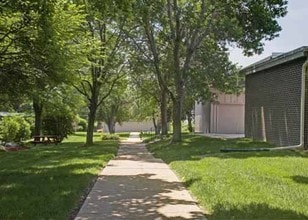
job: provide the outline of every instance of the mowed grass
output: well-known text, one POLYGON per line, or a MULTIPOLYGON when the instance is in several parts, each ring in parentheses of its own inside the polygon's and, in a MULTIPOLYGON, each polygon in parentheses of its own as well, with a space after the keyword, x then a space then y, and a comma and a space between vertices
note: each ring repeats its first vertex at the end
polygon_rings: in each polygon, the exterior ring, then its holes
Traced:
POLYGON ((124 140, 128 138, 130 134, 130 132, 116 132, 118 133, 114 133, 119 136, 121 140, 124 140))
POLYGON ((167 140, 148 145, 148 147, 156 156, 161 158, 170 165, 183 180, 185 185, 189 188, 194 196, 208 214, 206 218, 210 219, 308 219, 308 153, 292 151, 229 153, 220 153, 220 148, 248 148, 271 147, 271 145, 260 142, 254 142, 248 139, 223 140, 191 135, 184 135, 184 141, 180 144, 169 144, 169 140, 167 140))
POLYGON ((29 150, 16 152, 0 152, 0 219, 68 219, 70 213, 78 204, 83 193, 92 181, 96 178, 98 173, 107 162, 114 157, 117 151, 118 145, 118 141, 100 141, 100 135, 96 134, 94 138, 96 142, 93 146, 87 147, 80 147, 84 144, 85 138, 85 133, 78 133, 75 135, 71 136, 60 145, 37 145, 29 150))

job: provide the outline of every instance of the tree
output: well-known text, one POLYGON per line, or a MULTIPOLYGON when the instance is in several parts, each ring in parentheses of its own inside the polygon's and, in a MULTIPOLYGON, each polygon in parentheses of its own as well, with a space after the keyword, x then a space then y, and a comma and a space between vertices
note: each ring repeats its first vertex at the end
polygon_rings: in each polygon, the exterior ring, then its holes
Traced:
POLYGON ((32 94, 33 100, 33 107, 35 114, 35 134, 38 134, 42 132, 42 124, 44 104, 48 99, 46 92, 46 90, 51 90, 61 83, 64 82, 68 83, 73 78, 72 75, 75 69, 78 69, 79 64, 75 62, 84 55, 78 52, 78 45, 74 41, 81 31, 81 25, 84 21, 85 16, 80 6, 77 5, 64 0, 59 0, 54 2, 43 1, 38 5, 37 12, 38 19, 36 23, 37 31, 33 41, 30 38, 30 44, 27 51, 29 52, 30 62, 32 69, 36 74, 33 80, 35 89, 32 94))
POLYGON ((248 55, 262 52, 263 48, 262 40, 270 40, 277 36, 281 29, 276 19, 286 14, 286 0, 271 0, 259 1, 241 0, 219 1, 200 0, 192 1, 169 0, 153 1, 140 1, 135 3, 136 16, 141 17, 138 27, 146 38, 148 47, 147 47, 151 54, 153 62, 157 70, 162 60, 168 59, 169 66, 164 70, 164 75, 161 69, 155 72, 160 86, 168 91, 173 104, 173 142, 181 141, 181 121, 183 102, 191 74, 192 63, 195 59, 196 55, 201 49, 201 45, 214 45, 220 47, 224 47, 229 43, 234 44, 243 49, 244 53, 248 55), (170 78, 171 83, 167 82, 170 78))
POLYGON ((29 72, 26 73, 27 58, 25 51, 22 47, 22 43, 24 40, 25 33, 28 33, 32 26, 31 19, 29 19, 29 12, 35 8, 32 5, 19 0, 11 1, 6 0, 0 3, 0 75, 0 81, 1 85, 7 85, 5 86, 1 86, 0 90, 1 94, 1 101, 7 105, 1 107, 7 110, 11 110, 20 111, 19 107, 23 101, 28 99, 24 91, 29 90, 31 86, 28 86, 28 78, 29 72))
POLYGON ((77 123, 78 119, 77 118, 78 113, 81 108, 85 106, 85 102, 82 100, 82 96, 76 92, 74 88, 63 83, 64 84, 59 85, 48 92, 45 97, 44 108, 44 113, 42 119, 42 129, 44 134, 61 136, 61 138, 66 138, 70 134, 74 132, 74 128, 73 125, 77 123))
POLYGON ((131 88, 134 98, 132 110, 132 115, 138 120, 145 120, 152 119, 155 130, 155 134, 158 135, 160 134, 165 135, 167 134, 167 108, 165 108, 167 103, 167 99, 162 99, 161 93, 161 89, 157 83, 155 74, 153 73, 151 68, 149 68, 149 61, 145 62, 144 60, 136 59, 131 59, 135 62, 132 64, 132 70, 130 74, 130 80, 131 88), (160 116, 164 113, 165 118, 160 116), (161 131, 163 127, 166 131, 161 131), (164 103, 162 106, 162 101, 164 103))
MULTIPOLYGON (((162 129, 161 115, 160 108, 159 97, 156 97, 155 96, 143 93, 143 94, 139 96, 139 99, 136 99, 134 103, 133 112, 135 116, 138 120, 147 120, 151 119, 153 123, 155 135, 162 135, 161 129, 162 129)), ((159 96, 159 93, 157 93, 158 95, 159 96)))
POLYGON ((86 28, 88 38, 87 39, 87 45, 89 49, 87 53, 88 61, 88 65, 79 71, 80 80, 80 84, 74 86, 86 99, 88 103, 88 122, 86 142, 86 146, 93 145, 93 138, 94 126, 97 110, 98 108, 111 93, 117 81, 125 75, 125 70, 127 58, 123 45, 125 41, 123 34, 122 28, 125 22, 125 16, 126 2, 110 1, 91 1, 84 3, 87 11, 86 28))
POLYGON ((115 134, 115 124, 117 123, 121 124, 121 123, 129 118, 129 104, 131 100, 128 93, 127 88, 127 80, 122 79, 117 82, 117 83, 114 87, 114 88, 112 92, 103 102, 99 108, 98 115, 97 119, 100 119, 106 123, 108 127, 109 133, 113 134, 114 132, 115 134))
MULTIPOLYGON (((162 135, 168 135, 168 118, 167 111, 168 103, 169 99, 167 87, 163 83, 158 83, 159 79, 161 81, 157 76, 161 75, 167 83, 168 79, 167 78, 168 74, 164 74, 164 70, 168 63, 168 59, 161 61, 157 56, 156 52, 153 56, 147 42, 147 37, 142 31, 142 26, 139 24, 142 23, 142 17, 135 16, 127 27, 128 31, 125 32, 127 39, 128 37, 129 46, 132 48, 130 52, 130 57, 131 69, 133 70, 131 74, 132 79, 132 83, 136 85, 140 92, 148 98, 151 96, 150 99, 158 104, 159 108, 160 126, 156 122, 153 116, 153 121, 156 129, 156 133, 161 133, 157 131, 161 131, 162 135), (157 83, 153 83, 154 80, 157 83), (161 127, 161 129, 156 128, 161 127)), ((150 112, 152 116, 156 115, 155 110, 150 112)), ((146 100, 146 103, 149 104, 146 100)))
POLYGON ((84 15, 81 8, 75 4, 65 0, 56 0, 52 2, 45 0, 36 2, 22 1, 5 1, 4 6, 5 16, 0 18, 7 22, 0 25, 5 27, 0 43, 1 52, 0 56, 3 75, 1 75, 0 81, 8 79, 10 86, 4 91, 9 97, 13 97, 25 95, 33 100, 33 108, 35 115, 35 134, 40 134, 42 131, 42 123, 44 104, 48 100, 46 91, 54 89, 61 83, 66 82, 73 78, 71 74, 78 64, 76 61, 82 56, 77 49, 77 44, 73 41, 80 31, 81 24, 84 20, 84 15))
POLYGON ((216 45, 209 45, 205 41, 204 44, 200 45, 201 48, 195 56, 195 58, 192 62, 189 74, 189 79, 187 83, 187 87, 185 97, 183 104, 183 111, 188 121, 188 129, 191 133, 193 131, 192 124, 193 110, 195 101, 202 102, 215 100, 216 94, 214 93, 218 91, 226 93, 239 94, 243 88, 241 83, 243 80, 243 76, 239 72, 239 68, 229 60, 227 51, 225 48, 221 48, 216 45))

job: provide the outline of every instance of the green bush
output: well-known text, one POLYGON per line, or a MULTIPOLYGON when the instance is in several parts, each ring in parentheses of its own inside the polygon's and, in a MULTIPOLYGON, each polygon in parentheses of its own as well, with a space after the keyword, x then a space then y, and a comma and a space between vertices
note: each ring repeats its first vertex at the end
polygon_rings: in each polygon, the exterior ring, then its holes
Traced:
POLYGON ((8 117, 4 117, 1 122, 0 125, 1 139, 7 142, 13 141, 18 142, 22 141, 24 139, 29 139, 31 134, 30 125, 23 117, 19 116, 10 116, 8 117))
POLYGON ((63 138, 66 138, 68 135, 73 133, 74 132, 73 123, 75 119, 75 117, 69 114, 64 115, 56 114, 46 114, 43 119, 43 131, 45 134, 52 135, 59 135, 63 138))
POLYGON ((27 120, 22 117, 16 117, 16 119, 20 127, 17 133, 15 140, 19 141, 23 140, 28 139, 30 138, 31 130, 31 126, 27 120))
POLYGON ((120 139, 119 135, 115 134, 102 134, 102 140, 120 140, 120 139))
POLYGON ((78 117, 78 131, 86 131, 87 129, 87 120, 80 117, 78 117))

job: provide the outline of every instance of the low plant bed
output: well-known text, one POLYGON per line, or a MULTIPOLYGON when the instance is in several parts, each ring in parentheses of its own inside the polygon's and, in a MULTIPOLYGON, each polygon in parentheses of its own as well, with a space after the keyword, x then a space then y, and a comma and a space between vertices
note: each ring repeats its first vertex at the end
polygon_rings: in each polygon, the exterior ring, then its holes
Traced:
POLYGON ((118 146, 118 141, 100 141, 100 136, 95 134, 95 145, 87 147, 82 147, 85 140, 85 133, 78 133, 63 141, 61 145, 56 146, 51 144, 43 147, 33 147, 27 151, 20 151, 13 153, 4 153, 0 154, 0 219, 67 219, 77 212, 78 208, 81 204, 81 199, 96 178, 99 172, 106 163, 115 156, 118 146))
POLYGON ((182 144, 169 144, 170 140, 161 141, 148 145, 149 150, 169 164, 182 179, 185 184, 203 207, 208 213, 207 218, 210 219, 308 219, 308 213, 307 203, 308 199, 308 156, 307 152, 300 151, 250 152, 243 152, 221 153, 219 149, 228 148, 233 148, 237 149, 246 148, 255 148, 274 147, 264 142, 254 142, 246 138, 228 140, 216 139, 201 136, 191 135, 184 135, 182 144))
POLYGON ((3 145, 5 146, 0 146, 0 151, 4 151, 7 152, 14 151, 12 152, 17 151, 26 150, 30 149, 29 147, 20 145, 13 146, 9 146, 3 145))

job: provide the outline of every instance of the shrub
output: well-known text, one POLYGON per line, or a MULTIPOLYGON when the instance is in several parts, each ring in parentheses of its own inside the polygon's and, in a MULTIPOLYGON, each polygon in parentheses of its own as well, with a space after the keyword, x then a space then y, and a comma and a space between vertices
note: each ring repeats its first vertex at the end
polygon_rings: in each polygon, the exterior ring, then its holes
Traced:
POLYGON ((7 116, 9 117, 4 117, 0 125, 1 138, 6 142, 15 141, 15 142, 19 142, 23 140, 23 139, 27 139, 30 138, 30 132, 31 134, 30 125, 23 117, 19 116, 7 116))
POLYGON ((78 131, 86 131, 87 129, 87 120, 80 117, 78 117, 78 131))
POLYGON ((20 127, 16 135, 15 141, 16 139, 16 141, 20 141, 25 139, 29 139, 30 138, 31 130, 31 126, 27 120, 25 118, 21 117, 16 117, 16 119, 20 127))
POLYGON ((119 140, 120 139, 119 135, 113 134, 102 134, 102 140, 119 140))
POLYGON ((53 114, 46 114, 43 119, 43 129, 45 134, 52 135, 59 135, 63 138, 66 137, 74 132, 73 124, 75 117, 69 114, 65 115, 53 114))

